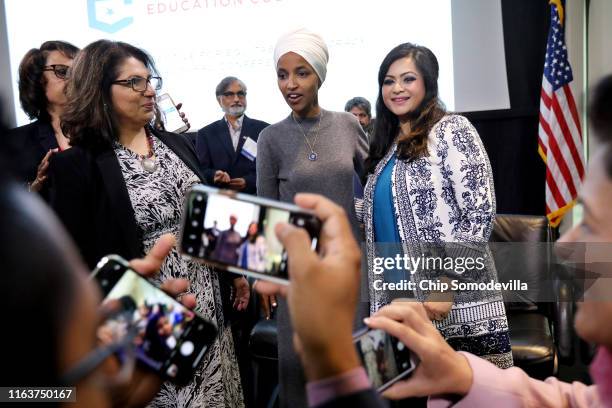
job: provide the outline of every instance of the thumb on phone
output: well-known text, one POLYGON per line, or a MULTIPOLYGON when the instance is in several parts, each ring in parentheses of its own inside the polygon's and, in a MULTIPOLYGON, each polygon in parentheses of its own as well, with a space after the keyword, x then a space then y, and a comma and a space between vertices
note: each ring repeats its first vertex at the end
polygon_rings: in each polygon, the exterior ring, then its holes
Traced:
POLYGON ((289 275, 293 278, 297 277, 299 279, 304 272, 310 268, 305 267, 317 259, 316 255, 312 252, 310 240, 308 234, 304 229, 296 227, 287 223, 278 223, 275 227, 275 232, 279 240, 283 245, 287 251, 289 262, 289 275))

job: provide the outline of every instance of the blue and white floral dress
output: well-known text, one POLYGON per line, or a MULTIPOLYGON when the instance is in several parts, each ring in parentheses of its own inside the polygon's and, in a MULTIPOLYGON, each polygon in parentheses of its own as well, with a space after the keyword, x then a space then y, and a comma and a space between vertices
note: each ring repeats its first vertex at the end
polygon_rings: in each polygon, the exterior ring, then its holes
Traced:
MULTIPOLYGON (((376 185, 379 180, 391 181, 391 194, 386 221, 395 224, 404 253, 417 254, 426 246, 439 244, 445 251, 450 246, 468 248, 468 253, 478 253, 485 259, 485 268, 477 280, 486 282, 498 280, 494 262, 486 245, 492 230, 496 209, 493 178, 490 164, 480 138, 472 124, 464 117, 457 115, 446 115, 432 129, 428 137, 428 156, 412 160, 402 160, 396 157, 397 145, 393 145, 369 177, 364 191, 363 218, 365 226, 371 311, 372 313, 391 301, 389 291, 375 290, 374 280, 385 280, 385 274, 374 274, 373 260, 380 251, 376 238, 376 221, 380 222, 380 196, 376 196, 376 185), (389 169, 384 171, 387 164, 393 168, 389 179, 389 169), (377 199, 377 211, 373 210, 377 199)), ((455 291, 453 308, 445 319, 433 322, 453 348, 480 356, 503 368, 513 365, 506 314, 501 291, 455 291)), ((418 301, 426 301, 428 293, 418 287, 413 292, 418 301)), ((415 281, 426 278, 431 271, 421 269, 412 276, 415 281)), ((387 279, 392 280, 392 274, 388 274, 387 279)))

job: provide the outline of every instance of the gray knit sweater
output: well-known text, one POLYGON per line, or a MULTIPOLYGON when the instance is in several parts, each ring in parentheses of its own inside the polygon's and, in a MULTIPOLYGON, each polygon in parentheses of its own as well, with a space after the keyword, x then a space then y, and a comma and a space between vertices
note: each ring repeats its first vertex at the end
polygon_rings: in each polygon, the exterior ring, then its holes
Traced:
POLYGON ((355 218, 353 176, 356 172, 360 177, 364 170, 363 164, 367 154, 367 139, 358 122, 350 113, 325 111, 323 109, 319 133, 315 140, 319 117, 304 120, 300 122, 318 156, 316 161, 309 161, 310 149, 301 130, 290 115, 283 120, 264 129, 258 137, 257 168, 257 195, 286 202, 293 202, 294 195, 299 192, 317 193, 325 196, 344 208, 349 216, 354 229, 357 225, 355 218))
MULTIPOLYGON (((350 113, 322 111, 319 135, 314 143, 319 117, 302 121, 301 125, 318 155, 317 161, 309 161, 310 150, 302 132, 291 116, 264 129, 260 134, 258 140, 257 167, 257 191, 259 196, 293 203, 293 196, 299 192, 306 192, 322 194, 337 203, 345 209, 350 218, 355 236, 358 236, 358 226, 354 209, 354 196, 353 177, 356 172, 361 177, 367 152, 366 136, 358 122, 350 113)), ((278 340, 280 408, 306 408, 305 379, 300 361, 293 348, 291 322, 289 317, 286 303, 280 298, 278 309, 278 340)), ((358 311, 357 315, 362 318, 367 312, 367 303, 359 303, 365 311, 358 311)))

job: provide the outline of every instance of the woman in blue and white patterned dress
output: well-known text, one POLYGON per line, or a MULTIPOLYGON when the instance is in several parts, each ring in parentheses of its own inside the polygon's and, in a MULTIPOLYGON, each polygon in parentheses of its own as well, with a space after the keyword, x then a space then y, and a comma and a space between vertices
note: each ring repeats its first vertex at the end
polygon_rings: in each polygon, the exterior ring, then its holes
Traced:
MULTIPOLYGON (((420 269, 412 276, 401 276, 404 271, 390 271, 384 274, 374 274, 373 259, 377 256, 388 256, 393 250, 380 243, 388 243, 413 256, 439 250, 446 254, 455 254, 457 244, 484 258, 485 267, 476 280, 486 282, 497 279, 494 263, 486 246, 495 216, 495 199, 492 173, 488 158, 477 132, 465 117, 446 113, 438 95, 438 63, 434 54, 425 47, 406 43, 393 48, 383 61, 378 74, 379 89, 376 126, 366 166, 368 177, 364 193, 363 214, 366 231, 371 311, 374 312, 392 300, 391 292, 380 290, 381 282, 407 278, 417 282, 424 280, 450 279, 449 272, 420 269)), ((417 286, 411 295, 424 304, 429 316, 449 343, 456 349, 467 351, 485 358, 501 367, 513 366, 506 314, 500 291, 478 292, 459 291, 446 296, 436 291, 423 290, 417 286)))

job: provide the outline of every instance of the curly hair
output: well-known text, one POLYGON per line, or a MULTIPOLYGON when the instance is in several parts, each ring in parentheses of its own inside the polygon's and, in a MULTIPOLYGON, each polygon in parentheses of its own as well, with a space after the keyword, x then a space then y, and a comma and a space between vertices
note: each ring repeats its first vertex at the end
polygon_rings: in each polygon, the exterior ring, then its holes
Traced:
POLYGON ((21 105, 24 111, 31 120, 38 119, 49 120, 49 116, 47 110, 48 102, 46 97, 45 88, 46 83, 43 74, 49 52, 58 51, 68 58, 74 59, 79 50, 75 45, 62 41, 46 41, 38 48, 30 49, 25 55, 19 65, 19 77, 18 81, 19 95, 21 105))
MULTIPOLYGON (((68 82, 66 91, 68 101, 61 119, 62 131, 69 137, 71 146, 81 146, 92 149, 107 148, 118 138, 118 125, 112 109, 111 88, 113 82, 117 79, 121 63, 132 56, 141 62, 155 75, 157 74, 153 59, 143 50, 126 43, 107 40, 98 40, 86 46, 78 55, 73 64, 70 78, 68 82)), ((160 117, 156 108, 156 118, 160 117)))
POLYGON ((412 160, 427 155, 427 138, 431 128, 447 113, 438 95, 438 79, 439 67, 436 57, 428 48, 408 43, 403 43, 392 49, 383 60, 379 69, 378 77, 379 91, 376 106, 376 121, 369 156, 366 160, 366 174, 373 173, 376 166, 385 155, 398 136, 399 120, 397 116, 390 111, 384 103, 382 93, 382 88, 385 77, 391 65, 396 61, 402 58, 411 58, 420 74, 423 78, 426 92, 422 102, 411 114, 412 115, 410 134, 402 135, 397 139, 398 147, 398 158, 405 160, 412 160))

